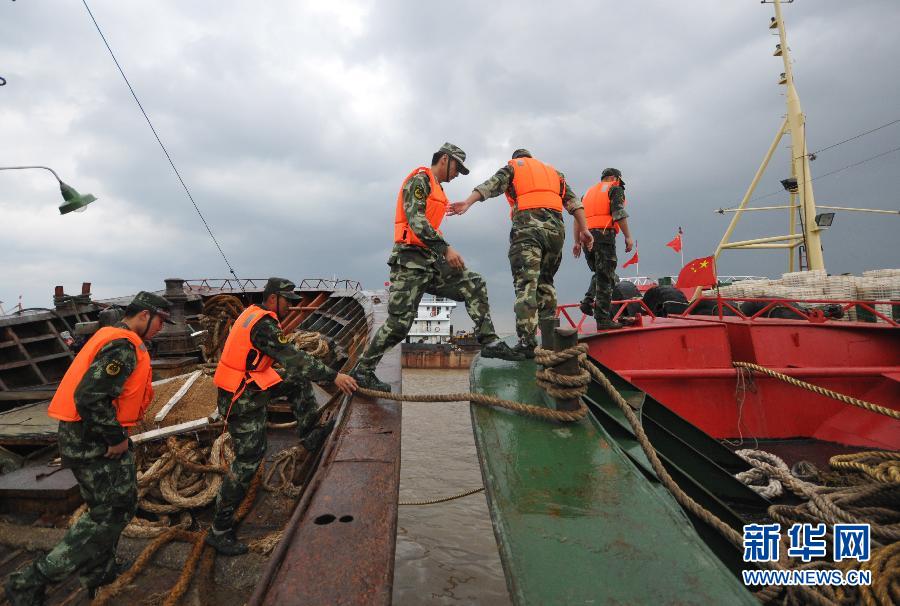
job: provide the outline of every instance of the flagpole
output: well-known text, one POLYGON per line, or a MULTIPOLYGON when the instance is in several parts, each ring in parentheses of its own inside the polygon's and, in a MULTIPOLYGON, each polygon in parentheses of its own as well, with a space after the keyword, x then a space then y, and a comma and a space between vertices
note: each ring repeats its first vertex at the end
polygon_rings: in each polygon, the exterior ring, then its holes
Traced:
MULTIPOLYGON (((635 264, 636 269, 636 273, 635 277, 639 277, 639 257, 638 255, 638 260, 635 264)), ((637 246, 637 242, 635 242, 635 252, 636 256, 638 252, 637 246)))
POLYGON ((680 249, 681 259, 681 266, 684 267, 684 254, 683 231, 681 226, 679 226, 679 237, 681 245, 681 251, 680 249))

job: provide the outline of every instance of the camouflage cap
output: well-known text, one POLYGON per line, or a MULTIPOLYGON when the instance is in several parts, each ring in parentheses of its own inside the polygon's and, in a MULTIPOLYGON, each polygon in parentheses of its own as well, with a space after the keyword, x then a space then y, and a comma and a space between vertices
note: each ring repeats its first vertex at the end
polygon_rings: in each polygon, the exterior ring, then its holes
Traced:
POLYGON ((459 147, 446 141, 440 148, 437 153, 443 154, 447 154, 452 158, 456 160, 458 165, 458 169, 461 174, 465 175, 469 174, 469 169, 464 166, 464 163, 466 159, 466 153, 459 147))
POLYGON ((518 159, 516 158, 526 157, 531 158, 533 157, 530 151, 524 148, 519 148, 514 151, 512 155, 512 159, 518 159))
POLYGON ((161 296, 151 292, 141 291, 134 298, 131 302, 130 307, 148 311, 152 314, 159 315, 167 324, 176 324, 170 318, 170 314, 171 306, 168 300, 161 296))
POLYGON ((621 179, 622 175, 621 171, 615 168, 605 168, 602 172, 601 179, 612 176, 621 179))
POLYGON ((277 294, 291 301, 298 301, 302 298, 294 292, 296 285, 291 281, 284 278, 270 277, 263 292, 264 299, 271 294, 277 294))

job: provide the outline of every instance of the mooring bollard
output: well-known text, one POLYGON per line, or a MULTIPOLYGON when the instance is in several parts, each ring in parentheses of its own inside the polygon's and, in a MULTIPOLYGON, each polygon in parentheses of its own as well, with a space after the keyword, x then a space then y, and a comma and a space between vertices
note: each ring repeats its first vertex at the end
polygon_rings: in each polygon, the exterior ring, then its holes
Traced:
POLYGON ((554 318, 544 318, 539 320, 539 327, 541 334, 541 347, 544 349, 554 349, 555 343, 554 331, 559 325, 559 317, 554 318))
MULTIPOLYGON (((553 347, 554 351, 562 351, 576 346, 578 341, 577 330, 570 328, 555 328, 554 333, 555 337, 553 347)), ((573 357, 555 367, 556 372, 562 375, 578 375, 580 370, 578 357, 573 357)), ((568 411, 579 410, 579 398, 574 398, 566 399, 556 398, 556 404, 557 410, 568 411)))

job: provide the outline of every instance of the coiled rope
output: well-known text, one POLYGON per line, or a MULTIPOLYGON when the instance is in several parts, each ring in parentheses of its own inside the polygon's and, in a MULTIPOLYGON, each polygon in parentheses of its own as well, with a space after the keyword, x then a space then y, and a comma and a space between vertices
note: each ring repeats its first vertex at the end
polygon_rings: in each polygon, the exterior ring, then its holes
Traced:
POLYGON ((900 483, 900 453, 881 451, 867 451, 858 453, 833 456, 828 463, 833 469, 844 470, 850 470, 860 472, 879 482, 892 483, 900 483))
MULTIPOLYGON (((598 381, 625 416, 659 480, 669 491, 680 505, 714 528, 738 549, 743 551, 743 536, 698 503, 680 488, 661 463, 655 449, 650 442, 639 420, 625 399, 621 396, 602 371, 587 362, 586 367, 594 379, 598 381)), ((826 606, 837 606, 837 602, 810 587, 796 586, 789 589, 803 596, 804 602, 826 606)), ((760 564, 770 569, 790 569, 790 564, 786 555, 787 550, 780 550, 781 559, 777 562, 766 562, 760 564)))
POLYGON ((894 419, 900 419, 900 410, 896 410, 885 407, 812 384, 806 382, 753 363, 734 361, 733 366, 737 368, 744 368, 759 372, 793 385, 830 398, 880 414, 887 416, 894 419))
MULTIPOLYGON (((816 524, 826 521, 826 538, 829 545, 833 539, 833 524, 838 523, 865 523, 870 525, 873 548, 870 561, 861 563, 850 560, 841 563, 825 562, 812 562, 795 567, 799 569, 838 569, 845 573, 852 569, 872 571, 872 586, 818 587, 828 598, 842 604, 891 605, 900 603, 900 516, 896 508, 900 500, 900 484, 892 480, 890 473, 879 472, 878 467, 887 463, 900 463, 900 453, 879 451, 835 456, 830 461, 831 468, 866 474, 877 482, 867 484, 835 487, 821 486, 797 478, 776 455, 762 451, 744 450, 737 453, 766 477, 777 480, 797 495, 808 500, 797 506, 775 504, 769 507, 768 515, 786 528, 798 522, 816 524), (859 461, 880 461, 879 466, 867 465, 859 461)), ((783 590, 775 586, 756 593, 764 601, 775 600, 783 590)), ((788 603, 796 602, 796 588, 787 588, 788 603)))
MULTIPOLYGON (((175 606, 188 589, 197 568, 198 562, 203 558, 201 569, 207 575, 212 574, 215 555, 215 550, 205 544, 206 531, 194 532, 174 527, 168 529, 147 545, 129 569, 108 585, 101 588, 92 604, 94 606, 104 606, 125 589, 146 567, 151 561, 153 556, 161 547, 174 540, 191 543, 192 550, 176 583, 168 593, 163 606, 175 606)), ((264 471, 264 465, 260 465, 243 501, 235 513, 235 520, 240 521, 250 510, 255 500, 264 471)), ((200 581, 205 586, 211 586, 208 575, 200 581)))

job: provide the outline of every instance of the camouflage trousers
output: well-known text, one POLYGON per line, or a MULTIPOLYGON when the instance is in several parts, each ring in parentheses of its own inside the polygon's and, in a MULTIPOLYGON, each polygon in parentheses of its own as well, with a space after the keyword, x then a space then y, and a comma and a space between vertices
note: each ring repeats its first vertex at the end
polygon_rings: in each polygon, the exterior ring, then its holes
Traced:
POLYGON ((585 294, 583 301, 594 304, 594 315, 597 321, 611 320, 610 307, 614 288, 618 281, 616 248, 615 239, 601 234, 603 230, 591 230, 594 237, 594 243, 591 251, 583 250, 589 268, 593 272, 588 290, 585 294))
POLYGON ((554 279, 562 260, 562 250, 565 240, 564 224, 560 221, 545 222, 540 228, 530 225, 519 226, 515 222, 510 233, 510 247, 508 255, 513 279, 516 298, 514 306, 517 336, 522 341, 536 345, 536 333, 539 319, 554 318, 557 302, 554 279))
POLYGON ((300 437, 304 436, 316 423, 317 405, 310 381, 285 378, 282 382, 264 391, 249 387, 231 404, 232 393, 219 389, 218 410, 223 417, 227 415, 227 430, 230 434, 235 457, 216 497, 213 523, 216 529, 225 530, 233 527, 235 512, 242 502, 265 455, 267 446, 268 403, 275 399, 286 397, 296 418, 300 437))
POLYGON ((388 318, 378 330, 358 364, 359 369, 374 370, 385 353, 406 338, 416 316, 421 298, 427 293, 465 303, 468 314, 473 322, 477 341, 483 345, 498 340, 490 314, 486 283, 480 274, 467 269, 454 269, 445 263, 436 263, 425 267, 405 267, 399 264, 392 265, 390 275, 391 286, 388 301, 388 318))
POLYGON ((111 582, 116 575, 115 556, 120 534, 135 515, 138 498, 135 459, 129 450, 119 459, 100 458, 71 465, 71 470, 79 485, 81 495, 89 508, 66 533, 62 540, 49 553, 37 559, 22 571, 10 576, 13 589, 26 590, 61 581, 76 571, 83 586, 90 588, 111 582))

